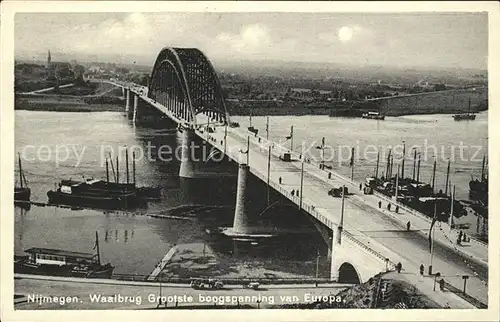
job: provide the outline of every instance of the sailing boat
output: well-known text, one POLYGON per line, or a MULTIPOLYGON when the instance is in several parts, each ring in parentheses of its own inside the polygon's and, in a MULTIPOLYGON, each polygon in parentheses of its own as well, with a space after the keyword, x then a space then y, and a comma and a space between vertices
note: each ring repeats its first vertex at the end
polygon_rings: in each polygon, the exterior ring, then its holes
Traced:
POLYGON ((468 112, 468 113, 457 114, 453 115, 453 117, 455 121, 468 120, 475 120, 476 116, 475 114, 470 112, 471 104, 471 100, 469 97, 468 112))
POLYGON ((30 197, 31 191, 27 184, 27 182, 22 169, 21 159, 19 153, 18 155, 19 177, 19 183, 18 181, 19 187, 16 182, 16 184, 14 188, 14 201, 21 201, 28 202, 30 201, 30 197))

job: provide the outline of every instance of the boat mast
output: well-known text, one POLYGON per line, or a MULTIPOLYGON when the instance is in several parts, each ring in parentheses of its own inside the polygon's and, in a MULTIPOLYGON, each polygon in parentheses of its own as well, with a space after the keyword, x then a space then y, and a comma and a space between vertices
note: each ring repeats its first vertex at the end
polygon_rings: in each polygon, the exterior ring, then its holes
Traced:
POLYGON ((136 182, 136 170, 135 157, 135 153, 136 152, 132 151, 132 167, 133 183, 135 188, 136 182))
POLYGON ((110 153, 109 156, 109 162, 111 166, 111 169, 113 173, 113 177, 116 183, 116 176, 113 163, 112 161, 112 157, 110 153))
POLYGON ((401 173, 401 179, 405 180, 404 179, 404 175, 405 161, 405 141, 403 141, 403 154, 402 158, 401 173))
POLYGON ((119 159, 117 154, 116 159, 116 183, 119 183, 119 159))
POLYGON ((450 160, 448 159, 447 173, 446 178, 445 191, 445 195, 447 195, 448 189, 449 176, 450 172, 450 160))
POLYGON ((416 172, 415 173, 416 167, 416 159, 417 151, 418 150, 414 149, 413 167, 412 178, 412 180, 415 180, 415 176, 416 172))
POLYGON ((105 160, 106 166, 106 180, 109 185, 109 168, 108 163, 108 159, 107 156, 105 160))
POLYGON ((95 247, 97 251, 97 258, 99 266, 101 264, 100 257, 99 242, 98 233, 96 230, 96 236, 95 247))
POLYGON ((417 169, 417 183, 421 182, 419 181, 420 167, 421 160, 420 157, 421 157, 420 154, 419 152, 418 156, 417 169))
POLYGON ((377 161, 376 165, 375 178, 378 178, 378 173, 379 163, 379 159, 380 153, 378 150, 377 157, 377 161))
POLYGON ((432 180, 432 184, 433 194, 434 192, 435 185, 435 181, 436 165, 436 159, 434 159, 433 171, 432 180))
POLYGON ((129 170, 128 153, 128 147, 125 152, 126 152, 126 182, 128 186, 129 183, 129 170))
POLYGON ((389 167, 390 169, 390 163, 391 149, 389 149, 389 152, 387 158, 386 173, 386 178, 390 178, 389 167))
POLYGON ((18 159, 19 173, 20 185, 22 189, 23 187, 23 179, 22 168, 20 155, 18 152, 18 159))

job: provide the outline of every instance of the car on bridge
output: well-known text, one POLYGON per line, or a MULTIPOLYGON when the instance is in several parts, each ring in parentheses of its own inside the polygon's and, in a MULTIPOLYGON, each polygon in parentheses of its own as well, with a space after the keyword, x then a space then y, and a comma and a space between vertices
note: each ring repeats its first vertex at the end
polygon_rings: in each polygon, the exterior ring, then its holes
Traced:
POLYGON ((190 284, 191 288, 198 290, 201 289, 221 289, 225 286, 224 285, 222 281, 210 278, 208 279, 193 279, 190 284))
MULTIPOLYGON (((328 191, 328 195, 335 197, 342 197, 342 187, 338 187, 340 188, 333 188, 328 191)), ((344 194, 347 195, 348 195, 348 188, 346 187, 344 187, 344 194)))

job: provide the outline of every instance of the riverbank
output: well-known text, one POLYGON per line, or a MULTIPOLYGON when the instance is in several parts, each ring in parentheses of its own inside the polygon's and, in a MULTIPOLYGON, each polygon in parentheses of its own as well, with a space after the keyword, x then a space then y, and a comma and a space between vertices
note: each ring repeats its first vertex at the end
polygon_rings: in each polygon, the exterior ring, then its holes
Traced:
POLYGON ((117 100, 121 102, 121 99, 114 97, 110 99, 106 99, 106 96, 86 98, 82 97, 58 95, 33 95, 22 94, 16 95, 14 107, 15 110, 49 111, 60 112, 95 112, 110 111, 121 112, 125 110, 124 104, 117 104, 117 100))
POLYGON ((296 116, 305 115, 329 115, 333 117, 360 117, 364 113, 375 111, 387 116, 397 116, 431 114, 452 114, 468 112, 470 107, 471 112, 479 112, 488 110, 488 88, 477 88, 471 89, 451 90, 410 95, 396 96, 381 99, 358 101, 322 101, 311 99, 299 100, 295 99, 283 100, 243 100, 231 99, 226 102, 230 115, 241 116, 253 115, 258 116, 273 115, 271 116, 292 115, 296 116))

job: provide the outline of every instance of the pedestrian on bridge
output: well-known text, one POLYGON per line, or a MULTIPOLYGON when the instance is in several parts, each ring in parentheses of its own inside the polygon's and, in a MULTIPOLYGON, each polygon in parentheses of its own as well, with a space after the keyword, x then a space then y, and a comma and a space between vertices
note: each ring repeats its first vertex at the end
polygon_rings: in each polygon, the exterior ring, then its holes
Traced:
POLYGON ((397 272, 400 273, 402 268, 402 265, 399 261, 398 264, 396 266, 397 272))
POLYGON ((296 193, 297 197, 299 197, 299 191, 298 189, 296 193))
POLYGON ((407 231, 410 231, 411 223, 409 220, 406 225, 407 227, 407 231))
POLYGON ((293 190, 292 188, 291 195, 294 196, 295 192, 294 188, 293 190))
POLYGON ((391 204, 389 203, 388 202, 387 209, 388 210, 390 211, 391 209, 391 204))
POLYGON ((362 191, 362 184, 360 182, 359 186, 359 190, 362 191))
POLYGON ((400 206, 396 205, 395 210, 396 213, 398 213, 399 209, 399 207, 400 206))
POLYGON ((421 276, 423 276, 425 267, 423 266, 425 265, 421 264, 419 270, 421 276))
POLYGON ((279 177, 279 184, 282 184, 282 177, 279 177))
POLYGON ((381 207, 382 203, 380 200, 378 203, 379 210, 381 207))

